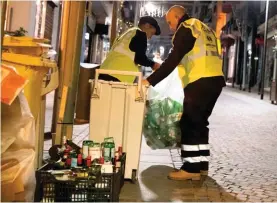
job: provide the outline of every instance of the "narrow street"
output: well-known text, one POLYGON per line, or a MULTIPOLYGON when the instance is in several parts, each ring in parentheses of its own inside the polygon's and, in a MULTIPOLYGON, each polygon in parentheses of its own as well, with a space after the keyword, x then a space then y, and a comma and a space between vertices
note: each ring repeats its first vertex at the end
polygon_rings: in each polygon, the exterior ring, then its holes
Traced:
MULTIPOLYGON (((92 202, 277 202, 277 1, 144 1, 140 0, 130 1, 121 0, 113 1, 80 1, 42 0, 30 1, 3 0, 1 4, 1 103, 1 124, 1 201, 6 202, 92 202), (182 166, 181 149, 167 149, 151 150, 146 141, 147 133, 156 139, 150 141, 160 142, 160 146, 169 146, 172 137, 179 137, 175 123, 182 110, 177 91, 178 87, 191 85, 187 113, 197 102, 197 108, 202 109, 199 113, 188 114, 186 123, 193 119, 184 136, 188 136, 182 147, 186 151, 187 171, 193 170, 195 164, 209 160, 209 174, 201 177, 200 181, 169 181, 168 174, 182 166), (207 89, 209 96, 199 97, 194 92, 213 84, 212 89, 221 88, 222 76, 227 84, 217 102, 209 121, 210 158, 208 154, 207 140, 200 136, 191 138, 191 131, 203 135, 201 124, 210 105, 214 100, 211 89, 207 89), (157 84, 168 78, 151 96, 150 108, 145 118, 147 131, 141 133, 144 111, 146 91, 144 86, 157 84), (197 80, 208 77, 213 78, 202 83, 197 80), (174 69, 176 74, 169 78, 174 69), (124 176, 132 180, 124 180, 124 176)), ((181 179, 200 178, 180 171, 181 179)))
MULTIPOLYGON (((269 102, 267 98, 263 101, 259 99, 258 95, 226 87, 221 95, 210 119, 210 129, 211 159, 209 175, 205 180, 200 181, 172 181, 167 179, 167 175, 174 167, 179 169, 181 162, 178 150, 151 150, 144 141, 142 145, 139 179, 137 184, 126 182, 121 192, 121 201, 193 201, 201 201, 205 202, 209 201, 220 202, 224 201, 231 202, 245 201, 252 202, 264 202, 277 201, 277 162, 276 164, 277 144, 277 107, 269 102)), ((83 140, 87 138, 89 131, 88 125, 82 125, 80 126, 75 126, 73 141, 81 146, 83 140)), ((49 129, 51 121, 51 113, 47 113, 46 129, 49 129)), ((50 111, 52 93, 48 98, 47 110, 50 111)), ((46 141, 44 150, 47 150, 51 144, 51 141, 46 141)))

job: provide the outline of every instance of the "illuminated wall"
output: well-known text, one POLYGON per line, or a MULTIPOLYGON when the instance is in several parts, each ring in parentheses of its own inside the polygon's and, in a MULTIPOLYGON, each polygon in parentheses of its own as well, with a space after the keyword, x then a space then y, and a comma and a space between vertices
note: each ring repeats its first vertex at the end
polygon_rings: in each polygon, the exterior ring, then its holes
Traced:
POLYGON ((8 1, 7 10, 7 15, 6 19, 7 23, 6 28, 7 31, 13 31, 17 30, 21 27, 22 27, 29 32, 25 34, 28 36, 32 36, 34 35, 35 25, 36 3, 35 1, 8 1))

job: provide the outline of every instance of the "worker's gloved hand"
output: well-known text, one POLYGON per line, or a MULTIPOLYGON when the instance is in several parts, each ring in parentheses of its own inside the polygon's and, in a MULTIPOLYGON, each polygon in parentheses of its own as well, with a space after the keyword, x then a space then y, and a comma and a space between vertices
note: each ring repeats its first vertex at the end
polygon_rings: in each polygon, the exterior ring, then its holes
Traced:
POLYGON ((160 68, 161 63, 160 65, 160 63, 155 63, 153 67, 152 66, 153 71, 155 71, 160 68))

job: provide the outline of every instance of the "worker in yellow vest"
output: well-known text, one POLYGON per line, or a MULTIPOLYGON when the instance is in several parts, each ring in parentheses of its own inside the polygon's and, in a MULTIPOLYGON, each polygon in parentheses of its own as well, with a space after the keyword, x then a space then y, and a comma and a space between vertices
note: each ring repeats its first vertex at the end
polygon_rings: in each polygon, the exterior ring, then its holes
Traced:
MULTIPOLYGON (((154 70, 158 69, 160 65, 159 63, 155 63, 146 56, 147 44, 147 40, 150 39, 154 35, 160 35, 160 28, 156 20, 152 17, 148 16, 143 16, 139 21, 138 27, 135 27, 128 30, 116 39, 111 49, 106 58, 99 69, 128 71, 136 72, 140 71, 138 65, 150 67, 154 70)), ((134 76, 118 75, 100 75, 99 79, 111 81, 118 81, 130 83, 134 82, 135 78, 134 76)))
POLYGON ((225 84, 222 69, 222 61, 220 49, 220 43, 213 30, 199 20, 191 17, 187 14, 185 8, 178 6, 173 6, 168 11, 166 15, 166 20, 171 30, 175 32, 173 39, 173 48, 167 59, 161 65, 159 69, 142 82, 145 84, 154 86, 166 77, 180 64, 184 69, 185 73, 182 77, 185 97, 184 96, 183 113, 180 122, 180 126, 182 135, 181 140, 182 145, 181 154, 183 164, 180 170, 171 172, 169 178, 175 180, 188 180, 186 179, 200 180, 201 175, 207 175, 210 155, 208 137, 209 139, 208 119, 211 114, 215 104, 225 84))

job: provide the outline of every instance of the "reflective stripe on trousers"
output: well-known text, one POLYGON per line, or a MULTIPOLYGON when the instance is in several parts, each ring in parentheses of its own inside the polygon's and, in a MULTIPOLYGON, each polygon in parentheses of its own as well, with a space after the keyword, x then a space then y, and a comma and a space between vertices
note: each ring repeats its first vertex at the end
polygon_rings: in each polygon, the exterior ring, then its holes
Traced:
POLYGON ((209 160, 209 144, 192 145, 188 145, 182 144, 181 148, 182 152, 182 158, 183 162, 197 163, 204 162, 208 162, 209 160))
POLYGON ((193 163, 208 162, 209 162, 209 155, 208 157, 206 156, 199 156, 197 157, 192 157, 182 158, 183 163, 186 162, 193 163))

